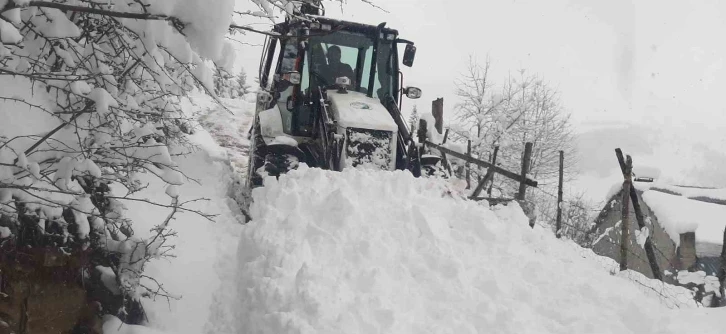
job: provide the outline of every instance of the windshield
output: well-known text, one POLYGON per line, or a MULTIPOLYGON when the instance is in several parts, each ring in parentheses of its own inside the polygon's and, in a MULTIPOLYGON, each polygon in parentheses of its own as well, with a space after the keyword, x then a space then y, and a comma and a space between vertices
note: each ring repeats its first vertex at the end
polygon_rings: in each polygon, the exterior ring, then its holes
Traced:
MULTIPOLYGON (((303 69, 303 87, 304 91, 311 86, 325 86, 335 84, 335 78, 343 76, 348 77, 352 83, 350 89, 367 94, 369 85, 371 65, 373 58, 373 36, 368 36, 363 34, 346 31, 338 31, 328 34, 310 37, 307 55, 308 60, 303 69)), ((394 93, 396 76, 395 69, 395 59, 393 54, 392 41, 381 38, 379 42, 376 71, 372 96, 381 99, 387 94, 396 97, 394 93)))

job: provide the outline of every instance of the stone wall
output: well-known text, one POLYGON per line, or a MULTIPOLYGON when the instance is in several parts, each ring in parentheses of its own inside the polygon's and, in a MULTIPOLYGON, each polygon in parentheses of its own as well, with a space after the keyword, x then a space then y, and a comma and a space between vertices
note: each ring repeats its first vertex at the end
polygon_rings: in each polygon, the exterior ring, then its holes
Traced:
POLYGON ((18 251, 14 254, 0 254, 0 312, 0 334, 10 333, 23 334, 96 333, 101 333, 99 318, 95 315, 99 307, 88 303, 81 281, 82 264, 78 259, 46 249, 38 249, 27 252, 18 251), (85 330, 71 332, 80 323, 84 323, 85 330))

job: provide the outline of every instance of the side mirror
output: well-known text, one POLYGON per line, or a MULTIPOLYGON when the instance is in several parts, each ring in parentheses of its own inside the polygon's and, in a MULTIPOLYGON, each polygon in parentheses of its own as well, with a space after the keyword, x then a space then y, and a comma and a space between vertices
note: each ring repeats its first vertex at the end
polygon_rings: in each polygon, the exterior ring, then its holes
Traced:
POLYGON ((417 99, 421 97, 422 93, 421 89, 420 89, 416 87, 408 87, 404 89, 404 92, 407 97, 411 99, 417 99))
POLYGON ((407 44, 405 50, 403 57, 402 64, 408 67, 412 67, 415 57, 416 51, 416 47, 412 44, 407 44))
POLYGON ((272 101, 273 97, 272 96, 269 92, 265 91, 258 91, 257 96, 257 100, 259 103, 267 105, 268 104, 272 101))

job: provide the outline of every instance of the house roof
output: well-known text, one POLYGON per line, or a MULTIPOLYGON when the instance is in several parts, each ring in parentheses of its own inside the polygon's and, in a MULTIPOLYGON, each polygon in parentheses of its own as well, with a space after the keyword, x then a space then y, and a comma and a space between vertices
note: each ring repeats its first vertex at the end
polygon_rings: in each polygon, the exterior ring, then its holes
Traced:
POLYGON ((726 227, 726 188, 699 188, 670 185, 656 182, 647 184, 639 183, 635 184, 636 189, 643 192, 642 198, 658 219, 659 223, 667 232, 673 241, 678 245, 680 241, 680 234, 688 232, 695 232, 697 244, 709 244, 709 248, 720 249, 720 247, 711 247, 723 245, 724 231, 726 227))

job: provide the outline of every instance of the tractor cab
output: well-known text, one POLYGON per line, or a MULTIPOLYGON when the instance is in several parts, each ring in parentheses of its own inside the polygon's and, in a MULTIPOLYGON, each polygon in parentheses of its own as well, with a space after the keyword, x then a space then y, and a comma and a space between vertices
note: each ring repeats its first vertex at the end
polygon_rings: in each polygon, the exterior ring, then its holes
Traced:
POLYGON ((349 84, 345 89, 351 92, 356 92, 384 103, 385 99, 392 98, 396 104, 400 104, 402 75, 399 68, 398 44, 405 43, 411 65, 416 51, 411 42, 398 39, 398 32, 392 29, 336 20, 320 16, 308 15, 315 21, 292 20, 276 25, 274 30, 281 36, 267 38, 259 75, 261 86, 267 88, 281 113, 283 133, 294 136, 310 137, 314 130, 314 114, 310 100, 319 98, 315 94, 321 88, 339 87, 336 81, 339 77, 347 77, 349 84), (335 54, 339 55, 338 59, 330 58, 335 54))
POLYGON ((326 18, 319 2, 305 2, 282 23, 276 24, 266 40, 260 63, 258 99, 255 123, 257 143, 253 150, 263 153, 250 165, 256 169, 264 164, 263 154, 277 154, 294 155, 296 160, 303 161, 310 166, 336 170, 371 162, 379 168, 387 170, 406 168, 406 152, 412 138, 400 113, 401 97, 418 98, 422 93, 417 87, 402 88, 403 75, 399 68, 399 45, 405 45, 402 60, 403 66, 412 66, 416 50, 412 42, 398 38, 398 31, 385 27, 385 22, 375 26, 326 18), (283 143, 297 148, 284 147, 283 143))

